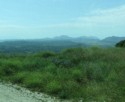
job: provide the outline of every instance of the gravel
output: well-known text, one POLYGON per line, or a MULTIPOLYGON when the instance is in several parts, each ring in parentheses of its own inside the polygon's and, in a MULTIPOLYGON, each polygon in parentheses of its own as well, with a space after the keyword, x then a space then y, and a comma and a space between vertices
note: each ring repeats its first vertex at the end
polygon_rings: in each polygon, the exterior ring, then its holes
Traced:
POLYGON ((60 100, 56 98, 40 93, 36 92, 32 92, 24 88, 20 87, 16 85, 8 84, 1 82, 0 83, 0 102, 70 102, 68 101, 60 100))

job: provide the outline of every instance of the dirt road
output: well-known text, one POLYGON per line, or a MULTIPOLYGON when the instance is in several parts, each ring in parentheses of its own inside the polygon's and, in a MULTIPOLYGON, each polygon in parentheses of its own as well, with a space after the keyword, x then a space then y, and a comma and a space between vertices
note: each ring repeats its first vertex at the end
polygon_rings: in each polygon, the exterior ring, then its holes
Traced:
POLYGON ((0 102, 65 102, 51 97, 47 95, 41 94, 43 93, 37 94, 39 93, 34 93, 24 88, 18 87, 20 86, 15 86, 11 84, 7 84, 3 83, 0 82, 0 102))

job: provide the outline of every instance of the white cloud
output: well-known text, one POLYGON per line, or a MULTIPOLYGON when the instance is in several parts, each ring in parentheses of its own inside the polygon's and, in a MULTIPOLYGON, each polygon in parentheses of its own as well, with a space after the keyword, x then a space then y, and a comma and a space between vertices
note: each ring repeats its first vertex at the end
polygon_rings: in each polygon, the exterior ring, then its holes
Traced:
POLYGON ((79 23, 83 23, 85 26, 85 24, 89 25, 88 24, 92 26, 92 25, 95 26, 100 26, 102 25, 107 26, 111 25, 112 26, 117 26, 124 25, 125 27, 125 5, 115 8, 104 10, 100 10, 102 9, 94 11, 91 13, 90 14, 90 15, 82 17, 79 17, 78 20, 79 23))
POLYGON ((71 21, 73 22, 66 22, 58 24, 53 24, 40 26, 38 27, 58 28, 67 28, 65 27, 72 28, 82 28, 86 27, 84 28, 89 27, 110 27, 125 26, 125 5, 122 6, 114 8, 107 9, 105 10, 101 9, 95 10, 90 13, 86 16, 79 17, 74 19, 74 20, 71 21))

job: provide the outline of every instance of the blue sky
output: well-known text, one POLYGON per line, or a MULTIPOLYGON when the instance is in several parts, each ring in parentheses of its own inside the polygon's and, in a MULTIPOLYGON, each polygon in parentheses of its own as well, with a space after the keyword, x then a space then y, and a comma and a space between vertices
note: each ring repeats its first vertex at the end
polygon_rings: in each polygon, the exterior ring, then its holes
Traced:
POLYGON ((74 36, 72 37, 79 36, 96 36, 100 38, 103 38, 109 36, 125 36, 125 0, 0 0, 0 39, 34 39, 38 38, 51 37, 63 35, 74 36))

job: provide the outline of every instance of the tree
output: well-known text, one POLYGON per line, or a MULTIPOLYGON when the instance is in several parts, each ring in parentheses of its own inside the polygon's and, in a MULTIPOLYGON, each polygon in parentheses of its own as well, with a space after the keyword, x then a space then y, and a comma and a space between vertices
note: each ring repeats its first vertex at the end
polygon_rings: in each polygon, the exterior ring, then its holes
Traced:
POLYGON ((114 46, 119 47, 125 47, 125 40, 123 40, 119 42, 114 46))

